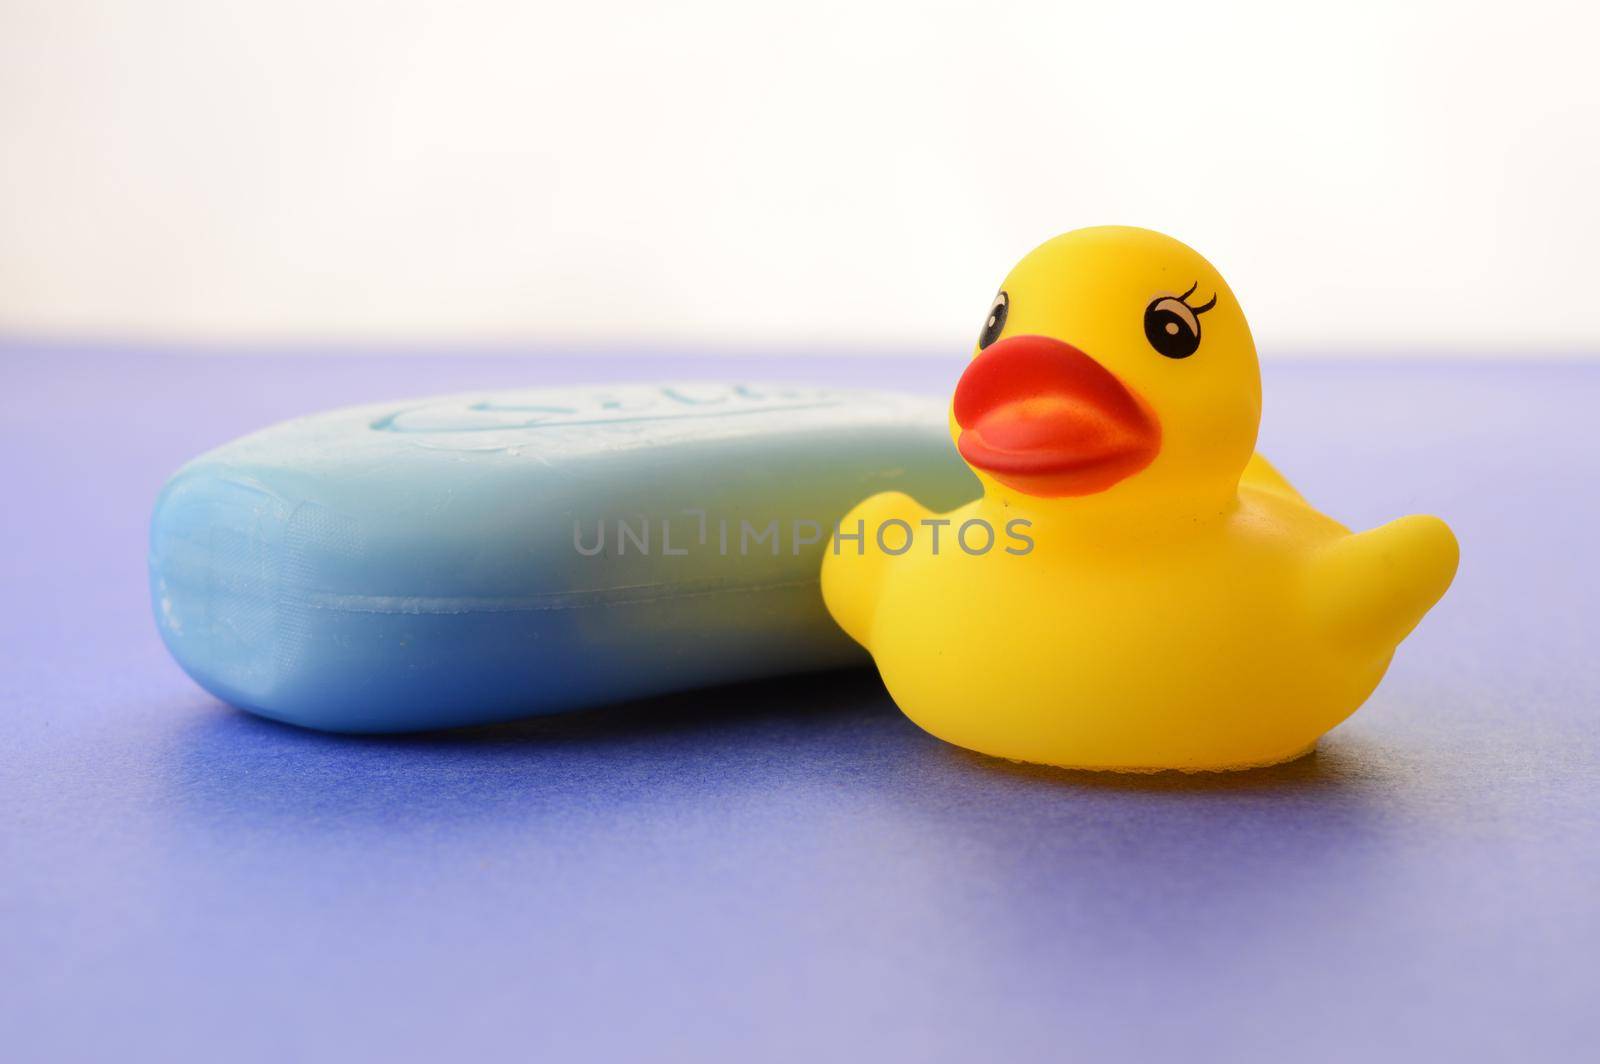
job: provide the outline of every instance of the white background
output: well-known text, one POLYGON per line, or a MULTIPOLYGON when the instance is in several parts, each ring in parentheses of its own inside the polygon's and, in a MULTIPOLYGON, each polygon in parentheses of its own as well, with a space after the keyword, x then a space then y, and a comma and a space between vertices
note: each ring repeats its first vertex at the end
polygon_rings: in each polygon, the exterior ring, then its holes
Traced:
POLYGON ((1047 235, 1113 221, 1165 229, 1198 247, 1231 279, 1269 356, 1308 352, 1573 355, 1600 349, 1600 21, 1595 3, 990 3, 986 4, 359 2, 0 0, 0 332, 238 343, 328 340, 358 343, 649 342, 725 350, 831 348, 965 349, 1011 262, 1047 235))

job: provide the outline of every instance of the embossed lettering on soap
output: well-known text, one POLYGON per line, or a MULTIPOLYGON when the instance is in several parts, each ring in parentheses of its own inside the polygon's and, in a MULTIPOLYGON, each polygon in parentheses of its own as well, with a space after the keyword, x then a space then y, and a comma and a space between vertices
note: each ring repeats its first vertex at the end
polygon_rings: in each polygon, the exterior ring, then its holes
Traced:
POLYGON ((624 427, 640 424, 758 416, 790 411, 818 409, 840 405, 842 398, 836 391, 814 387, 705 384, 687 384, 660 386, 623 386, 599 389, 542 390, 502 394, 489 398, 470 396, 444 397, 389 413, 370 423, 374 431, 422 435, 449 435, 606 426, 624 427))

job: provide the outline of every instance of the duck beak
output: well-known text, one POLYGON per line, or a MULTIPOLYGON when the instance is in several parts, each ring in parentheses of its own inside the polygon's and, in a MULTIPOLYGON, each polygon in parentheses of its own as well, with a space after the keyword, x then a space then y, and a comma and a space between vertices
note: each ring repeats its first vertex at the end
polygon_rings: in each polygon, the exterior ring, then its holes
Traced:
POLYGON ((1160 450, 1160 426, 1151 408, 1102 365, 1072 345, 1048 336, 1024 335, 999 340, 976 356, 960 379, 954 397, 953 414, 961 430, 956 446, 969 465, 1026 494, 1042 497, 1082 496, 1101 492, 1148 466, 1160 450))

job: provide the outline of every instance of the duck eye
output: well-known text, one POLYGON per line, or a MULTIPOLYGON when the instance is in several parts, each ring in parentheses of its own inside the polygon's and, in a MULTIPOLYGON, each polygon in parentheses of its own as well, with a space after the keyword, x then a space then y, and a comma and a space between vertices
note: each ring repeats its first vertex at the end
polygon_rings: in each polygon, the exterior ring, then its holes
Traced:
POLYGON ((979 350, 987 348, 999 338, 1005 327, 1009 306, 1009 300, 1006 292, 1001 290, 992 304, 978 341, 979 350))
POLYGON ((1147 340, 1159 354, 1172 359, 1184 359, 1195 353, 1201 340, 1201 331, 1197 310, 1187 305, 1181 297, 1159 297, 1147 306, 1144 316, 1144 329, 1147 340))

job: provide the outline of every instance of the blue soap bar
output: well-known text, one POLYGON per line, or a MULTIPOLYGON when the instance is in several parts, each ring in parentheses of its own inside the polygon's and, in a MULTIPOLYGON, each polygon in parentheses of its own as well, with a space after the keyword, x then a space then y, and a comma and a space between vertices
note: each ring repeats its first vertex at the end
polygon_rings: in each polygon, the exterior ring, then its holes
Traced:
POLYGON ((891 394, 780 386, 688 384, 481 394, 342 409, 286 422, 227 444, 187 464, 166 486, 154 508, 149 576, 157 623, 171 653, 196 681, 225 701, 268 717, 335 732, 396 732, 492 722, 686 689, 867 660, 825 613, 817 583, 821 554, 837 519, 859 500, 884 489, 903 490, 942 511, 977 496, 978 484, 956 455, 937 401, 891 394))

